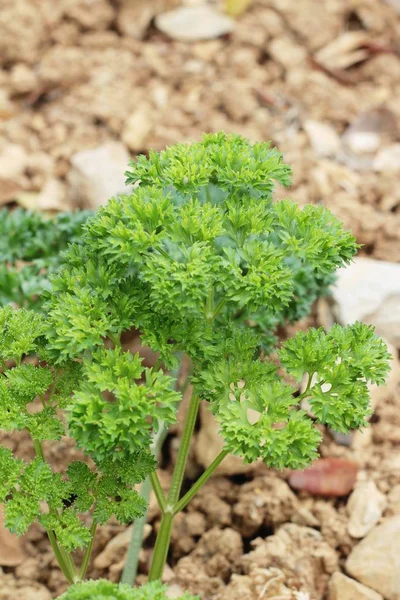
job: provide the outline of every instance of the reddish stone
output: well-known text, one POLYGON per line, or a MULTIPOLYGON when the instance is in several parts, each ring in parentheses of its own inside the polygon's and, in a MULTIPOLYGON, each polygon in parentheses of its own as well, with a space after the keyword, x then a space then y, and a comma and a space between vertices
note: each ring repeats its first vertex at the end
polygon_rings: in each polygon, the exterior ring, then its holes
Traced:
POLYGON ((358 470, 358 465, 354 462, 346 459, 338 458, 326 458, 315 461, 310 468, 300 471, 292 471, 289 480, 290 486, 298 490, 304 490, 316 495, 332 496, 336 497, 348 495, 353 489, 355 483, 358 470))

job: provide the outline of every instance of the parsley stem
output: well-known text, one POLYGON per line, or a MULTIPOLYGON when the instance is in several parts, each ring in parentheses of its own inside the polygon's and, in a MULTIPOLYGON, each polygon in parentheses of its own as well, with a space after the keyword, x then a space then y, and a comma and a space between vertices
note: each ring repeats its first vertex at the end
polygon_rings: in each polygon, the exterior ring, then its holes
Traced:
POLYGON ((214 460, 204 472, 197 480, 183 497, 179 501, 175 506, 174 511, 174 515, 175 515, 182 511, 188 504, 194 496, 199 490, 208 480, 216 469, 221 463, 224 459, 229 453, 229 450, 223 449, 214 460))
POLYGON ((61 569, 69 584, 74 583, 74 574, 70 570, 69 566, 66 563, 59 547, 54 533, 51 529, 46 529, 49 540, 58 563, 61 569))
POLYGON ((154 550, 149 575, 149 581, 152 581, 161 579, 166 562, 169 548, 174 516, 174 508, 179 499, 182 484, 188 455, 200 404, 200 398, 194 391, 190 400, 189 407, 180 443, 177 459, 172 478, 171 486, 168 494, 167 501, 163 515, 154 550))
POLYGON ((97 525, 96 520, 93 520, 90 531, 91 536, 91 540, 86 548, 85 552, 80 571, 80 579, 84 581, 86 574, 90 559, 92 553, 95 536, 97 525))
MULTIPOLYGON (((148 515, 147 510, 145 514, 134 522, 132 535, 129 546, 121 579, 121 583, 122 583, 134 586, 139 564, 139 557, 142 546, 145 525, 146 525, 148 515)), ((150 479, 148 476, 141 485, 140 494, 145 500, 149 500, 151 492, 151 484, 150 479)))
POLYGON ((167 504, 165 495, 160 482, 158 475, 156 471, 150 473, 149 478, 154 492, 158 503, 160 508, 163 513, 165 512, 166 504, 167 504))
MULTIPOLYGON (((62 571, 69 583, 74 583, 76 579, 76 574, 74 565, 70 556, 63 548, 58 545, 57 539, 55 534, 51 529, 46 529, 49 539, 51 545, 57 560, 62 571)), ((41 443, 38 439, 33 439, 33 443, 36 455, 44 462, 46 461, 41 443)), ((58 517, 58 511, 49 505, 49 512, 58 517)))

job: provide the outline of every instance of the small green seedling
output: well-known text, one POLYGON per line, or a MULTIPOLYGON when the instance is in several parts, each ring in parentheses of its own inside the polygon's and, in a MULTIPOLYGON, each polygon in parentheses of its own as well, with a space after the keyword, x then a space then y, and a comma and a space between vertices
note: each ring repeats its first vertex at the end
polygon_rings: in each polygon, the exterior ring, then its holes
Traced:
MULTIPOLYGON (((338 268, 350 262, 358 248, 354 238, 323 206, 299 206, 289 200, 272 202, 274 182, 289 186, 291 174, 280 153, 265 143, 251 144, 239 135, 207 134, 200 143, 176 146, 137 159, 126 176, 135 189, 131 195, 114 198, 86 223, 80 243, 71 245, 64 258, 64 266, 52 280, 52 291, 47 304, 48 320, 23 325, 13 329, 25 332, 12 355, 8 348, 9 324, 3 333, 3 361, 13 360, 16 366, 5 365, 3 380, 4 406, 16 406, 18 415, 25 415, 26 423, 18 417, 7 426, 30 431, 39 457, 28 467, 4 450, 1 479, 8 482, 3 492, 8 527, 21 534, 35 517, 46 527, 60 564, 69 581, 84 579, 97 524, 105 523, 113 514, 123 523, 144 515, 145 503, 132 487, 149 475, 162 515, 148 580, 160 581, 167 558, 174 518, 184 508, 229 453, 242 457, 247 463, 260 459, 273 468, 303 468, 316 458, 321 437, 319 423, 344 432, 364 426, 370 413, 367 382, 383 383, 389 367, 387 348, 370 327, 359 323, 346 327, 335 326, 328 332, 313 328, 284 342, 278 350, 280 368, 267 356, 276 344, 275 329, 308 313, 315 298, 326 292, 338 268), (183 358, 191 362, 187 382, 193 386, 169 491, 165 494, 157 474, 152 449, 156 437, 175 420, 182 395, 175 374, 183 358), (185 494, 180 493, 200 403, 206 401, 218 421, 225 446, 206 470, 185 494), (55 408, 65 409, 69 433, 94 464, 73 463, 64 476, 51 473, 38 442, 59 437, 63 429, 55 408), (143 368, 139 355, 124 350, 122 336, 133 327, 141 331, 142 340, 160 356, 154 369, 143 368), (38 396, 43 400, 43 411, 33 414, 43 425, 35 430, 23 406, 38 396), (25 390, 23 355, 36 351, 43 362, 29 368, 29 395, 25 390), (86 546, 83 564, 77 572, 69 551, 86 546), (296 382, 304 378, 308 383, 300 396, 296 382), (312 411, 301 408, 306 398, 312 411), (70 387, 59 389, 65 379, 70 387), (85 513, 85 525, 78 515, 85 513)), ((133 582, 139 547, 135 538, 123 580, 133 582)), ((26 319, 23 313, 7 313, 7 319, 26 319)), ((4 407, 0 424, 11 420, 4 407)))

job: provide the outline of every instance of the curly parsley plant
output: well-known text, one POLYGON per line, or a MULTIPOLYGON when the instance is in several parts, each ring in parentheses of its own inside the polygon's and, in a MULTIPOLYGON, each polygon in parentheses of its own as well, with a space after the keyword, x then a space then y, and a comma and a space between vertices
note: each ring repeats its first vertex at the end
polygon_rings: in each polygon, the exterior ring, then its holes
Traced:
MULTIPOLYGON (((149 454, 157 431, 176 421, 176 413, 181 396, 173 375, 183 354, 191 360, 189 380, 193 389, 169 492, 165 494, 155 471, 149 476, 163 515, 149 573, 150 581, 160 580, 166 562, 174 516, 183 509, 229 452, 242 457, 247 463, 261 458, 270 467, 302 468, 316 457, 321 435, 316 423, 326 424, 340 432, 365 425, 369 412, 368 382, 382 383, 388 370, 388 351, 371 327, 358 323, 345 328, 337 326, 327 333, 312 329, 285 342, 279 350, 281 369, 265 356, 273 346, 275 327, 308 313, 314 299, 328 288, 336 269, 350 262, 358 247, 354 238, 329 211, 321 206, 299 206, 289 200, 272 202, 274 182, 289 186, 291 174, 280 153, 265 143, 251 144, 239 135, 207 134, 200 143, 173 146, 162 152, 139 157, 126 176, 135 189, 131 195, 114 198, 86 223, 80 245, 72 244, 66 254, 64 266, 52 280, 52 294, 48 304, 50 324, 49 336, 56 367, 64 361, 78 361, 81 370, 67 416, 70 433, 82 449, 92 458, 102 474, 96 476, 77 466, 78 494, 71 508, 63 509, 56 491, 48 500, 61 515, 90 510, 94 524, 105 521, 113 510, 101 499, 119 494, 120 500, 110 504, 123 522, 133 518, 132 504, 142 507, 129 485, 139 480, 137 465, 146 457, 145 464, 150 465, 149 454), (218 422, 226 446, 184 496, 181 492, 186 462, 201 401, 207 402, 218 422), (144 369, 138 356, 123 350, 120 336, 133 327, 140 330, 143 342, 160 354, 155 369, 144 369), (283 370, 299 380, 305 376, 309 382, 302 394, 283 377, 283 370), (314 414, 300 408, 307 397, 314 414), (89 508, 88 488, 95 507, 89 508), (122 496, 118 490, 121 484, 127 488, 122 496)), ((50 532, 58 531, 52 513, 44 518, 50 532)), ((139 470, 142 478, 148 469, 139 470)))

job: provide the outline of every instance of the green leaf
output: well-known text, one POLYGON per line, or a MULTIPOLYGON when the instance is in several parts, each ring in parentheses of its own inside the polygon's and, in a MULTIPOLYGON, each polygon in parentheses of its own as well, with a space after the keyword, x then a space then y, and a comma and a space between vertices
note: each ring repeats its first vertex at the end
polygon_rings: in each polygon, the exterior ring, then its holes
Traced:
POLYGON ((91 542, 91 535, 89 530, 80 520, 73 510, 67 509, 57 516, 52 514, 44 514, 40 516, 39 521, 46 529, 54 531, 59 545, 64 548, 67 552, 71 552, 77 549, 86 547, 91 542))
MULTIPOLYGON (((162 585, 159 581, 145 584, 138 588, 133 588, 126 584, 117 584, 104 580, 89 581, 91 580, 73 585, 57 600, 167 600, 167 586, 162 585)), ((199 597, 185 593, 176 600, 199 600, 199 597)))
POLYGON ((14 458, 11 450, 0 446, 0 502, 4 502, 9 493, 11 492, 19 480, 20 475, 24 467, 24 461, 14 458))

